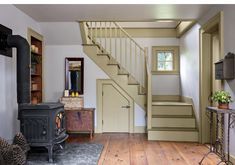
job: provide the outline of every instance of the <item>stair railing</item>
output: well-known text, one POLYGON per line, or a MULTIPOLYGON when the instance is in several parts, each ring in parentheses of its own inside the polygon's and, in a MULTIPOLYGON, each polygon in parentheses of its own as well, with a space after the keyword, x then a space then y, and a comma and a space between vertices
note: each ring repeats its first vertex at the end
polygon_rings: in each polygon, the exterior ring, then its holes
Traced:
MULTIPOLYGON (((120 67, 125 69, 140 85, 146 89, 147 86, 146 81, 146 62, 147 52, 116 22, 111 22, 90 21, 83 22, 83 28, 87 29, 84 31, 87 36, 87 39, 82 41, 86 41, 86 44, 95 44, 99 46, 101 50, 101 53, 106 53, 108 54, 117 61, 120 67)), ((81 28, 81 22, 80 25, 81 28)))

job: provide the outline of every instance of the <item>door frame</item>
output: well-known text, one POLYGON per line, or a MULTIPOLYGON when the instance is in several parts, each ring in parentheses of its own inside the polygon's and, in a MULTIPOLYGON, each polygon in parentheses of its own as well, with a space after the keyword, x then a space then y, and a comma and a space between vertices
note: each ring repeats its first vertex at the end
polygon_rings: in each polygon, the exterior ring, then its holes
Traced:
POLYGON ((96 124, 97 122, 96 131, 94 132, 99 133, 103 133, 103 127, 102 123, 103 117, 103 96, 102 98, 103 85, 111 85, 116 89, 130 102, 129 115, 129 133, 133 133, 134 131, 134 102, 132 98, 120 87, 112 80, 110 79, 97 79, 96 83, 97 85, 97 107, 96 120, 97 118, 96 124))
POLYGON ((212 63, 212 58, 207 56, 211 54, 212 43, 208 36, 206 36, 212 34, 213 30, 218 27, 219 43, 219 50, 220 58, 223 58, 224 54, 224 36, 223 32, 224 28, 223 26, 224 22, 223 17, 223 12, 221 11, 204 24, 200 29, 199 36, 200 34, 200 42, 199 71, 199 75, 200 73, 199 80, 200 84, 199 85, 199 98, 200 116, 199 137, 199 142, 204 143, 209 142, 209 125, 207 117, 205 114, 206 112, 206 108, 208 105, 208 96, 210 95, 208 87, 209 87, 213 84, 210 83, 214 80, 209 79, 208 74, 210 73, 211 75, 211 65, 208 65, 208 62, 212 63))

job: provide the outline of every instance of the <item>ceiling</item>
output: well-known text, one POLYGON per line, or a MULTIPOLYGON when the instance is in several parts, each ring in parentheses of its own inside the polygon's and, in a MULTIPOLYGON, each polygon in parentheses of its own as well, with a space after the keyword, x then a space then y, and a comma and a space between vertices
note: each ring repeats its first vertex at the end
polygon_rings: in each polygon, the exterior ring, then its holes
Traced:
POLYGON ((107 5, 95 4, 88 5, 82 4, 70 4, 66 5, 62 4, 61 5, 57 4, 18 4, 20 5, 15 5, 16 7, 34 19, 39 22, 69 22, 86 20, 99 21, 135 21, 139 22, 146 21, 154 21, 158 19, 175 19, 179 20, 192 19, 197 19, 199 18, 210 9, 213 5, 186 4, 170 4, 166 5, 160 4, 147 5, 137 4, 124 4, 120 5, 108 4, 107 5))
POLYGON ((213 5, 201 5, 197 4, 193 5, 162 5, 158 4, 150 5, 132 5, 134 4, 126 5, 103 5, 99 4, 95 5, 82 5, 76 4, 72 5, 44 4, 20 4, 15 6, 38 22, 40 22, 41 32, 45 38, 45 43, 48 45, 71 45, 82 44, 79 28, 78 24, 74 21, 117 21, 122 27, 127 28, 136 28, 134 27, 143 28, 174 28, 179 24, 179 20, 192 19, 197 19, 203 16, 213 5), (174 19, 174 21, 169 21, 169 19, 174 19))

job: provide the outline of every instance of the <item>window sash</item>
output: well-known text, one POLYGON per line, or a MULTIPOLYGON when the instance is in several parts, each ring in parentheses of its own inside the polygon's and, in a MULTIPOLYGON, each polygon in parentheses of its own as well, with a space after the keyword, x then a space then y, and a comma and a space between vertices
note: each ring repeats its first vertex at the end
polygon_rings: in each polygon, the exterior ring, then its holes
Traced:
POLYGON ((157 63, 156 70, 159 71, 173 71, 174 69, 174 52, 172 51, 156 51, 156 65, 157 63), (162 55, 159 53, 167 54, 165 53, 170 53, 171 55, 171 59, 173 60, 159 60, 159 56, 162 55), (163 69, 159 68, 159 64, 160 65, 159 63, 162 63, 164 66, 163 69), (168 68, 167 67, 166 63, 171 63, 171 67, 170 69, 168 68))

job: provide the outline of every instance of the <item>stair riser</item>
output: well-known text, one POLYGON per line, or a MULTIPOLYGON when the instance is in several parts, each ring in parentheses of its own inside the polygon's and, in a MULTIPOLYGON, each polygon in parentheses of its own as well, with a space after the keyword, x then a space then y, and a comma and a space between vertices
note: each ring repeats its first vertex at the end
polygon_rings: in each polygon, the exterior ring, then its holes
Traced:
POLYGON ((128 79, 128 84, 138 84, 138 82, 131 76, 129 76, 128 79))
POLYGON ((195 119, 193 118, 152 118, 152 127, 172 127, 191 128, 195 128, 195 119))
POLYGON ((118 72, 118 74, 124 74, 128 75, 129 73, 125 70, 122 68, 120 68, 118 72))
POLYGON ((177 95, 153 95, 152 98, 153 101, 158 101, 159 102, 163 101, 164 103, 164 101, 175 102, 179 102, 181 98, 181 96, 177 95))
POLYGON ((152 140, 167 141, 174 141, 191 142, 198 142, 198 132, 194 131, 148 131, 148 140, 152 140))
POLYGON ((185 115, 192 116, 192 107, 190 106, 178 106, 180 105, 174 106, 162 106, 158 105, 160 106, 152 106, 152 115, 185 115))
POLYGON ((100 60, 99 61, 100 64, 108 64, 109 60, 107 56, 99 56, 100 60))

